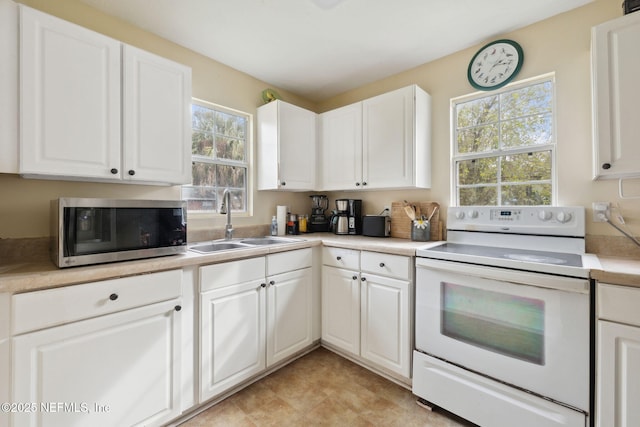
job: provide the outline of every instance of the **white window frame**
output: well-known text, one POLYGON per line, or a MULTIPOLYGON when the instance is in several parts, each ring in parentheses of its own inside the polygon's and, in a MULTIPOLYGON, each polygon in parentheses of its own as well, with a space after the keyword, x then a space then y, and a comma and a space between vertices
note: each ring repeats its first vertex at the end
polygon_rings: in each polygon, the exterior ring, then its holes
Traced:
MULTIPOLYGON (((246 198, 245 203, 246 211, 233 211, 233 217, 251 217, 253 214, 253 176, 254 172, 253 161, 253 126, 254 118, 252 114, 242 111, 227 107, 211 102, 196 98, 192 98, 192 104, 222 112, 246 117, 247 121, 245 155, 245 161, 241 162, 230 160, 220 159, 222 160, 204 158, 200 156, 192 154, 192 162, 196 161, 215 164, 246 167, 247 172, 245 178, 245 190, 246 198)), ((217 205, 215 211, 188 211, 188 215, 193 218, 218 218, 220 215, 217 205)))
MULTIPOLYGON (((556 88, 555 73, 548 73, 543 75, 511 83, 497 90, 489 92, 481 91, 451 99, 450 104, 450 167, 451 173, 450 206, 459 206, 459 190, 457 162, 467 160, 501 157, 501 156, 546 151, 550 151, 551 161, 551 206, 556 206, 558 197, 557 190, 557 129, 556 88), (544 82, 552 82, 552 114, 552 143, 525 147, 521 147, 504 149, 500 147, 494 151, 475 153, 457 153, 457 126, 456 105, 490 96, 498 95, 544 82)), ((499 171, 496 185, 498 189, 498 195, 500 199, 502 185, 499 171)), ((539 183, 545 181, 532 181, 532 183, 539 183)), ((478 184, 478 186, 487 186, 487 184, 478 184)), ((519 182, 525 185, 526 182, 519 182)))

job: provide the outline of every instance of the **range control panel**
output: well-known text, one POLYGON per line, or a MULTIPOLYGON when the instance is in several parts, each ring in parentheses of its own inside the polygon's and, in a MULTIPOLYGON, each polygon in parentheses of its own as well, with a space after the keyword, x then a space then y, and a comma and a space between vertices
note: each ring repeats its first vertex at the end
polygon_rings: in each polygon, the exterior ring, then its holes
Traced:
POLYGON ((585 235, 585 207, 533 206, 505 207, 472 206, 448 208, 446 229, 451 230, 499 232, 506 233, 517 233, 543 235, 550 235, 573 236, 581 237, 585 235))

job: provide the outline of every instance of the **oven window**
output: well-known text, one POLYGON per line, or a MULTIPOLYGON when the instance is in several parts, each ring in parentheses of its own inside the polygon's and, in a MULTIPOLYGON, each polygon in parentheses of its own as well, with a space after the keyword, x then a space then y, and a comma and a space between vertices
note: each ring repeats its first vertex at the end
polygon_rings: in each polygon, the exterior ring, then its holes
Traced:
POLYGON ((540 365, 544 365, 544 316, 545 304, 543 300, 523 297, 459 285, 441 281, 442 292, 441 313, 441 333, 451 338, 508 356, 531 362, 540 365))

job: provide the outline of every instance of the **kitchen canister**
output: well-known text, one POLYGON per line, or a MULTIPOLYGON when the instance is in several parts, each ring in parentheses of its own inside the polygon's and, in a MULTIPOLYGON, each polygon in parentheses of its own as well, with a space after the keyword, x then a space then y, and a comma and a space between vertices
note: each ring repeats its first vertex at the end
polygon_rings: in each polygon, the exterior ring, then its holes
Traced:
POLYGON ((430 231, 431 233, 430 221, 426 219, 417 219, 412 221, 411 234, 411 241, 430 241, 430 231))

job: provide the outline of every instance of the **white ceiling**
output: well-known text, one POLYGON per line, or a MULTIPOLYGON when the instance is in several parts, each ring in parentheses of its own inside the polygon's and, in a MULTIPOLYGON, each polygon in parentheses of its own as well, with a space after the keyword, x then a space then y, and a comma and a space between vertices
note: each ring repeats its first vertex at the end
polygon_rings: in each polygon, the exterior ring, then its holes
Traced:
POLYGON ((81 0, 87 4, 268 83, 294 93, 312 101, 320 101, 346 91, 417 66, 480 43, 489 41, 503 34, 591 2, 592 0, 272 0, 81 0))

